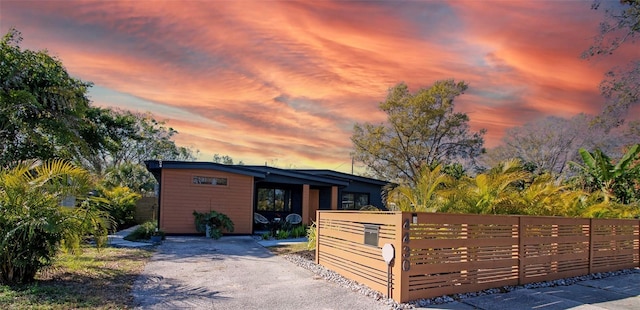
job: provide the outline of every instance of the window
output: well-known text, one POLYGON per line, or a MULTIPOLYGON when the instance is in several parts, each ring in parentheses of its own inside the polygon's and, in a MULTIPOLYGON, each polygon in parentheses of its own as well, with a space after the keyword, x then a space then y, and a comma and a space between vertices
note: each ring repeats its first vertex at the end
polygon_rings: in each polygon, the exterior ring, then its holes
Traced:
POLYGON ((200 184, 213 185, 224 186, 228 185, 228 181, 227 178, 210 177, 200 176, 194 176, 193 179, 193 184, 200 184))
POLYGON ((348 210, 357 210, 364 206, 369 205, 369 193, 356 193, 344 192, 342 195, 342 200, 341 209, 348 210))
POLYGON ((259 188, 258 192, 257 211, 272 211, 287 212, 291 212, 291 191, 286 189, 272 188, 259 188))

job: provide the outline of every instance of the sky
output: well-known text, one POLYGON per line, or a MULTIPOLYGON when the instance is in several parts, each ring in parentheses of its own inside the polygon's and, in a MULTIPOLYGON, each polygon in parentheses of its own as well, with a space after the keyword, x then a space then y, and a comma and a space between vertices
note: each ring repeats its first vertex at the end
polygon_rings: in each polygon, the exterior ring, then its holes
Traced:
POLYGON ((390 87, 404 81, 413 92, 445 78, 469 83, 469 90, 455 101, 456 110, 468 114, 472 131, 486 129, 485 147, 498 146, 505 129, 551 115, 569 118, 578 113, 598 114, 605 103, 597 88, 608 70, 640 58, 638 45, 619 49, 613 56, 582 60, 579 55, 592 44, 603 16, 602 10, 590 10, 592 1, 573 0, 537 1, 500 0, 478 1, 231 1, 29 1, 0 0, 0 30, 4 34, 13 26, 23 34, 22 48, 47 51, 61 60, 72 76, 94 83, 88 94, 94 105, 149 113, 178 131, 176 144, 198 150, 199 161, 211 161, 214 154, 228 155, 247 164, 268 164, 283 167, 330 169, 347 172, 351 171, 352 131, 355 123, 382 123, 387 117, 378 108, 390 87))

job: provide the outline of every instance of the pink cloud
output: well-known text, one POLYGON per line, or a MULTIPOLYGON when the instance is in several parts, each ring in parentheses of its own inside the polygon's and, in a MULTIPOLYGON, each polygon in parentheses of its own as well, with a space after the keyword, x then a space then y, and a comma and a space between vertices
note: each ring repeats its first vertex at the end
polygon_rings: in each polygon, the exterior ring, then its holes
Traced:
POLYGON ((219 1, 205 2, 61 1, 25 2, 3 1, 2 28, 14 25, 25 34, 24 47, 35 49, 46 48, 59 57, 73 74, 100 87, 94 99, 98 105, 122 107, 127 99, 109 99, 108 91, 133 97, 130 108, 147 107, 179 131, 178 141, 199 149, 205 160, 217 153, 260 163, 278 158, 280 162, 332 168, 349 160, 351 130, 355 122, 383 122, 386 116, 376 108, 385 99, 387 89, 403 80, 413 90, 430 85, 436 80, 451 78, 468 81, 471 89, 457 100, 459 110, 469 113, 473 130, 487 128, 487 146, 497 144, 506 129, 547 115, 570 116, 579 112, 598 113, 604 101, 599 97, 597 87, 605 71, 624 60, 640 56, 637 49, 622 49, 616 57, 590 61, 579 60, 580 53, 590 44, 600 19, 599 12, 590 11, 588 3, 548 1, 500 1, 488 5, 480 1, 428 2, 361 1, 326 1, 310 3, 289 1, 219 1))

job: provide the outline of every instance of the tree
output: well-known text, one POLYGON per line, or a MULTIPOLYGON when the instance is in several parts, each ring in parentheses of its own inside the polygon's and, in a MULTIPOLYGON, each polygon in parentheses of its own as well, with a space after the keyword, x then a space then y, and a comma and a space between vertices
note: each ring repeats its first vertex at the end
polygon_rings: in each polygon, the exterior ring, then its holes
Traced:
POLYGON ((594 39, 594 44, 583 53, 582 58, 588 58, 597 55, 610 55, 625 42, 634 42, 636 36, 640 30, 640 1, 636 0, 621 0, 619 5, 609 1, 610 6, 602 7, 602 0, 595 0, 590 8, 595 10, 604 9, 605 19, 600 24, 600 31, 594 39))
POLYGON ((164 122, 157 121, 149 114, 133 113, 129 111, 121 111, 99 108, 91 108, 88 114, 89 121, 84 129, 84 133, 93 143, 93 152, 78 152, 78 160, 98 174, 102 174, 123 164, 130 163, 143 165, 145 160, 153 159, 170 160, 191 160, 195 159, 193 152, 188 148, 177 146, 173 139, 178 132, 170 127, 166 127, 164 122))
POLYGON ((14 167, 0 170, 0 284, 15 284, 31 282, 38 270, 49 265, 61 246, 71 249, 77 249, 82 238, 89 234, 105 237, 107 224, 106 219, 107 215, 96 210, 84 195, 89 191, 92 180, 87 171, 62 160, 54 160, 45 162, 35 161, 22 162, 14 167), (70 196, 75 196, 77 201, 82 202, 71 208, 60 206, 60 200, 70 196))
POLYGON ((607 129, 596 122, 597 118, 583 114, 579 114, 569 119, 552 116, 530 122, 523 125, 507 129, 500 145, 488 150, 482 157, 483 164, 489 167, 493 166, 503 161, 514 158, 520 159, 524 165, 534 168, 530 171, 536 174, 551 173, 557 176, 570 177, 575 172, 567 169, 569 162, 580 160, 578 150, 582 148, 590 150, 598 148, 617 157, 624 148, 637 142, 640 138, 639 122, 630 122, 616 128, 607 129))
POLYGON ((469 129, 469 118, 465 113, 454 112, 454 99, 462 94, 468 87, 466 83, 452 80, 436 81, 432 87, 420 89, 415 93, 410 93, 406 84, 401 83, 390 89, 386 100, 378 105, 387 115, 387 123, 376 125, 368 123, 354 125, 354 132, 351 138, 354 148, 353 156, 355 160, 363 162, 372 175, 379 178, 396 181, 407 180, 412 185, 418 183, 420 169, 425 166, 434 167, 439 164, 448 164, 463 160, 475 160, 482 152, 484 129, 472 134, 469 129))
POLYGON ((143 165, 137 163, 125 162, 117 166, 109 168, 103 176, 102 183, 106 188, 121 187, 126 187, 143 196, 148 196, 154 193, 155 187, 157 183, 155 179, 143 165))
POLYGON ((640 99, 640 59, 631 63, 625 68, 616 68, 606 73, 605 78, 600 85, 600 90, 607 103, 601 114, 596 120, 599 125, 604 127, 607 131, 623 124, 627 112, 632 105, 637 103, 640 99))
MULTIPOLYGON (((640 31, 640 0, 622 0, 617 3, 608 1, 604 7, 601 0, 595 0, 592 5, 592 9, 597 10, 602 9, 604 13, 604 19, 600 24, 600 32, 595 36, 593 45, 583 52, 582 57, 586 59, 596 56, 610 55, 624 44, 632 44, 636 42, 636 37, 640 31)), ((608 72, 600 86, 601 92, 608 102, 602 114, 597 120, 606 126, 614 127, 623 123, 628 108, 640 100, 640 60, 635 59, 625 68, 616 68, 608 72)))
MULTIPOLYGON (((213 162, 215 163, 219 163, 229 165, 234 165, 234 161, 233 158, 227 155, 222 155, 222 156, 216 153, 213 157, 213 162)), ((243 161, 242 160, 237 163, 239 165, 244 165, 243 161)))
POLYGON ((19 45, 22 39, 18 31, 12 28, 0 41, 0 74, 0 165, 27 159, 72 158, 68 146, 74 145, 87 150, 87 145, 80 132, 84 114, 89 107, 89 101, 85 93, 91 84, 70 77, 61 62, 44 51, 21 50, 19 45))

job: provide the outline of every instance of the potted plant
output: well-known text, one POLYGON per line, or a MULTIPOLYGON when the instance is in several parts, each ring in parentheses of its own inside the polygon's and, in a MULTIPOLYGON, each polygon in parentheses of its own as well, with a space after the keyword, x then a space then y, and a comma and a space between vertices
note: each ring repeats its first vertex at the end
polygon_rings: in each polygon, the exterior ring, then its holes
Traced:
POLYGON ((215 211, 211 211, 208 213, 201 213, 194 211, 193 213, 196 230, 201 233, 205 233, 207 238, 219 239, 222 235, 222 230, 229 232, 233 232, 234 228, 233 223, 229 217, 222 213, 215 211))
POLYGON ((164 233, 157 228, 152 232, 150 237, 150 241, 155 244, 160 244, 163 238, 164 233))

